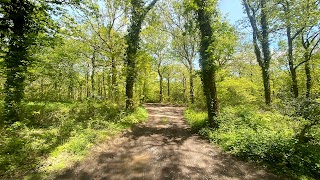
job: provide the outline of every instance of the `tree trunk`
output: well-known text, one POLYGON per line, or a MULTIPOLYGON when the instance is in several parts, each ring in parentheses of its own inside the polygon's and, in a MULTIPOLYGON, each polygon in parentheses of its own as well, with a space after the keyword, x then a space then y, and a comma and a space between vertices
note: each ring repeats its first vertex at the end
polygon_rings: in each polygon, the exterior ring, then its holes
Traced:
POLYGON ((139 47, 140 36, 141 26, 144 19, 149 10, 154 6, 157 1, 158 0, 154 0, 146 7, 144 7, 144 4, 142 0, 131 0, 131 4, 133 8, 133 9, 131 17, 131 24, 128 30, 128 34, 126 37, 127 46, 125 62, 127 71, 126 78, 126 108, 127 110, 131 110, 134 108, 133 93, 134 84, 136 76, 136 61, 137 51, 139 47))
POLYGON ((168 99, 170 103, 170 77, 168 77, 167 80, 167 89, 168 99))
POLYGON ((98 84, 97 82, 98 86, 98 96, 100 96, 101 98, 102 94, 102 80, 100 79, 102 79, 101 75, 98 75, 98 84))
POLYGON ((95 56, 95 51, 94 49, 93 56, 91 59, 92 70, 91 79, 91 93, 93 99, 95 96, 95 78, 94 80, 95 76, 96 61, 95 56))
POLYGON ((261 0, 261 17, 262 37, 262 43, 261 41, 263 56, 263 66, 262 71, 264 87, 265 99, 265 103, 268 105, 272 104, 271 103, 271 94, 270 81, 269 66, 271 58, 270 48, 269 39, 269 30, 267 17, 266 4, 266 0, 261 0))
POLYGON ((103 67, 102 74, 102 86, 103 90, 102 88, 103 92, 103 98, 106 99, 106 92, 105 77, 105 67, 103 67))
POLYGON ((194 80, 193 69, 191 69, 190 72, 190 101, 193 105, 194 101, 194 80))
MULTIPOLYGON (((3 1, 2 8, 1 26, 2 24, 4 27, 6 22, 11 22, 7 29, 2 30, 14 35, 7 39, 8 43, 8 51, 5 55, 4 60, 6 80, 4 87, 4 119, 6 123, 13 123, 19 120, 19 111, 22 99, 23 99, 25 86, 24 82, 25 80, 25 74, 30 61, 27 50, 28 51, 31 40, 28 34, 31 23, 33 24, 30 18, 34 10, 35 6, 28 1, 11 1, 11 3, 3 1), (6 19, 5 21, 2 19, 6 19)), ((1 33, 1 37, 4 37, 1 33)))
POLYGON ((305 68, 306 80, 306 97, 309 98, 310 98, 311 92, 312 81, 311 70, 309 61, 308 60, 305 64, 305 68))
POLYGON ((160 104, 163 100, 163 77, 159 70, 158 69, 158 74, 160 79, 159 82, 159 86, 160 90, 159 92, 160 98, 159 96, 160 100, 159 98, 160 104))
POLYGON ((201 37, 200 50, 200 60, 202 80, 204 93, 206 98, 207 111, 208 115, 208 120, 209 126, 217 129, 218 125, 214 118, 218 113, 218 101, 217 96, 215 76, 216 70, 216 66, 212 58, 213 56, 212 52, 207 50, 213 41, 212 36, 213 35, 211 27, 210 18, 210 14, 206 10, 206 0, 197 1, 198 5, 197 16, 201 37))
POLYGON ((78 100, 82 101, 82 98, 83 86, 84 85, 80 84, 79 89, 79 95, 78 100))
POLYGON ((90 91, 89 88, 90 90, 89 85, 89 72, 90 66, 88 62, 87 66, 86 79, 86 92, 87 100, 90 96, 90 91))
POLYGON ((143 94, 142 103, 144 103, 146 99, 147 95, 147 87, 146 80, 144 80, 143 85, 143 94))
POLYGON ((126 98, 127 96, 126 103, 126 109, 133 109, 134 105, 133 98, 133 92, 134 84, 136 76, 135 67, 136 69, 136 60, 137 52, 139 44, 140 37, 139 36, 142 22, 143 18, 136 14, 133 14, 132 19, 132 23, 129 30, 129 34, 127 36, 127 44, 128 46, 126 52, 127 55, 126 60, 127 69, 126 82, 126 98))
POLYGON ((262 74, 264 87, 265 101, 266 105, 270 105, 271 103, 271 95, 270 80, 269 74, 267 70, 263 70, 262 68, 262 74))
POLYGON ((112 90, 112 86, 110 73, 108 73, 107 77, 107 81, 106 79, 108 86, 107 85, 108 89, 108 95, 107 93, 108 99, 111 99, 111 101, 113 97, 112 90))
POLYGON ((271 104, 271 90, 270 83, 269 66, 271 59, 270 47, 269 40, 269 29, 267 15, 266 4, 266 0, 261 0, 261 17, 260 21, 262 32, 260 33, 258 29, 258 25, 256 17, 255 12, 252 12, 252 8, 250 6, 249 2, 245 0, 243 0, 243 4, 251 25, 253 32, 252 34, 253 38, 254 52, 258 63, 261 69, 263 82, 264 86, 264 93, 266 106, 271 104), (262 54, 258 43, 258 41, 259 41, 260 43, 262 48, 262 54), (262 55, 263 52, 263 58, 262 55))
POLYGON ((70 65, 69 69, 70 68, 68 76, 69 78, 68 92, 68 96, 69 100, 73 100, 74 98, 74 84, 73 69, 72 71, 73 67, 73 64, 70 64, 70 65))
POLYGON ((111 89, 112 95, 112 100, 113 100, 117 101, 118 99, 118 95, 117 90, 118 92, 117 83, 117 75, 116 64, 115 57, 112 57, 111 64, 111 72, 112 76, 111 81, 112 87, 111 85, 112 91, 111 89))
POLYGON ((187 84, 186 86, 187 82, 185 81, 187 81, 185 76, 183 73, 182 85, 183 83, 183 102, 185 102, 187 98, 186 98, 187 84))
POLYGON ((293 51, 293 42, 291 36, 291 28, 289 27, 287 27, 287 32, 288 50, 288 59, 289 67, 292 83, 292 88, 293 94, 295 98, 298 98, 299 94, 298 86, 297 77, 296 69, 294 68, 293 51))

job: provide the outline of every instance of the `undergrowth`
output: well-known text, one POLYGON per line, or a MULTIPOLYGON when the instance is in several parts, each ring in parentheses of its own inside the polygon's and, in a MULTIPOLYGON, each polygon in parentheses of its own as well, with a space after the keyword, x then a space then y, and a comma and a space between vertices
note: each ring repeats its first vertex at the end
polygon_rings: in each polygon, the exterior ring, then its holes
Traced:
POLYGON ((18 178, 33 179, 40 176, 42 178, 71 165, 85 156, 93 145, 102 141, 126 128, 143 121, 147 119, 147 111, 141 107, 130 113, 124 111, 121 107, 116 104, 108 102, 100 102, 89 101, 81 103, 61 103, 31 102, 25 103, 20 114, 22 121, 8 126, 1 127, 0 132, 0 179, 14 179, 18 178))
POLYGON ((308 134, 309 141, 305 142, 300 142, 298 136, 304 126, 304 121, 296 117, 294 120, 292 116, 287 115, 283 115, 276 111, 267 111, 254 108, 250 108, 242 106, 236 107, 227 107, 222 110, 216 119, 219 123, 219 128, 215 130, 208 128, 206 123, 207 115, 208 114, 190 109, 185 111, 185 118, 192 128, 196 130, 201 134, 220 146, 226 151, 231 153, 240 158, 248 160, 252 160, 266 165, 281 174, 289 174, 293 177, 299 179, 320 179, 320 145, 319 126, 313 127, 308 134))

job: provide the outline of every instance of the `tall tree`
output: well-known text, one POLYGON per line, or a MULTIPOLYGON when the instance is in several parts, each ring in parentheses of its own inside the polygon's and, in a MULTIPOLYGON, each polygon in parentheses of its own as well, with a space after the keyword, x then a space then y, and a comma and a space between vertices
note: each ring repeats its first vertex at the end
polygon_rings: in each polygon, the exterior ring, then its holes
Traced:
POLYGON ((26 0, 7 0, 1 2, 0 10, 1 18, 0 16, 1 36, 2 42, 5 42, 6 48, 4 58, 6 79, 5 86, 5 108, 4 106, 5 122, 12 123, 19 120, 19 107, 24 94, 24 90, 25 86, 24 81, 25 81, 27 68, 31 61, 30 55, 28 51, 37 37, 38 32, 44 30, 43 27, 42 21, 48 19, 48 13, 43 9, 47 9, 45 5, 41 3, 36 4, 32 1, 26 0))
POLYGON ((283 22, 286 34, 287 42, 287 57, 290 74, 292 83, 292 91, 295 98, 299 96, 298 82, 297 77, 297 68, 295 67, 294 46, 294 40, 302 33, 304 28, 305 28, 305 22, 301 21, 302 17, 300 13, 297 13, 301 10, 301 4, 304 3, 303 1, 299 2, 295 0, 290 2, 286 0, 287 1, 280 1, 278 2, 281 7, 281 9, 279 13, 280 18, 283 22))
MULTIPOLYGON (((287 41, 287 60, 291 78, 293 95, 296 99, 299 95, 299 90, 297 72, 298 67, 299 67, 305 63, 308 65, 309 60, 307 61, 297 62, 298 57, 295 50, 297 49, 295 41, 309 28, 316 25, 319 21, 319 1, 315 0, 309 0, 299 1, 295 0, 289 1, 277 1, 280 7, 278 14, 278 16, 284 28, 287 41)), ((306 66, 306 71, 308 71, 308 67, 306 66)), ((311 84, 307 84, 307 88, 308 86, 311 84)))
POLYGON ((217 65, 214 59, 214 47, 210 47, 215 40, 213 37, 213 31, 211 26, 212 24, 211 19, 212 21, 213 16, 217 14, 216 5, 217 7, 217 1, 213 0, 198 0, 191 4, 192 8, 195 10, 197 18, 198 25, 200 32, 200 51, 199 49, 200 56, 200 60, 199 60, 201 68, 201 78, 203 85, 204 94, 206 99, 206 103, 208 116, 208 122, 210 127, 217 128, 218 124, 214 119, 218 114, 218 102, 216 84, 216 77, 217 65))
POLYGON ((302 45, 304 49, 304 61, 303 61, 298 64, 305 64, 306 85, 306 97, 309 98, 310 98, 311 93, 312 79, 311 72, 310 61, 315 50, 319 44, 320 42, 320 30, 319 28, 315 28, 314 30, 314 26, 312 26, 302 34, 302 45))
POLYGON ((131 0, 132 11, 131 18, 131 24, 128 30, 128 34, 126 37, 127 45, 125 62, 127 70, 126 79, 126 109, 132 109, 134 106, 133 95, 133 91, 136 74, 136 60, 138 48, 139 48, 140 36, 141 27, 146 15, 156 3, 158 1, 156 0, 151 1, 149 5, 145 7, 145 3, 141 0, 131 0))
POLYGON ((188 13, 184 13, 183 4, 178 1, 172 1, 170 5, 160 7, 160 13, 162 13, 166 21, 164 23, 164 31, 168 32, 172 37, 172 48, 173 54, 177 57, 178 61, 182 63, 188 70, 189 74, 189 94, 190 102, 194 103, 195 99, 194 92, 194 80, 195 76, 194 67, 194 63, 196 59, 197 52, 199 41, 198 30, 195 23, 192 18, 194 17, 188 13))
POLYGON ((269 38, 270 29, 269 26, 269 18, 268 11, 269 9, 267 0, 259 0, 253 1, 243 0, 242 2, 244 6, 252 28, 252 37, 254 48, 255 55, 262 72, 263 83, 264 85, 265 103, 270 106, 271 102, 271 97, 270 78, 270 74, 269 70, 271 58, 269 38), (259 18, 260 22, 256 19, 259 18))
POLYGON ((149 27, 145 28, 143 32, 142 33, 142 38, 144 47, 150 54, 150 55, 154 57, 153 59, 153 63, 154 67, 158 74, 159 80, 159 100, 161 103, 164 99, 164 85, 163 80, 164 82, 164 74, 169 66, 165 66, 169 63, 170 58, 169 53, 170 55, 170 47, 167 45, 170 45, 170 38, 167 32, 163 31, 162 30, 163 22, 161 16, 159 16, 155 11, 151 11, 149 18, 145 21, 148 22, 149 27))

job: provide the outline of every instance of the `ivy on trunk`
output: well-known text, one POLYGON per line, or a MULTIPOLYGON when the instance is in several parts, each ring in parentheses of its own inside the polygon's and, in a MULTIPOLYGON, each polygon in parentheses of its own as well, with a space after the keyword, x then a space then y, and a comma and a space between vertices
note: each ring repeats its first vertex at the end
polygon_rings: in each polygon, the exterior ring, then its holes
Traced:
POLYGON ((134 105, 133 96, 133 92, 134 84, 136 76, 136 62, 137 52, 139 48, 140 36, 141 27, 143 22, 146 15, 151 9, 155 4, 158 0, 154 0, 146 7, 144 7, 144 2, 141 0, 131 0, 132 10, 131 20, 131 24, 128 31, 128 35, 126 37, 127 45, 125 62, 127 70, 126 79, 126 109, 133 109, 134 105))

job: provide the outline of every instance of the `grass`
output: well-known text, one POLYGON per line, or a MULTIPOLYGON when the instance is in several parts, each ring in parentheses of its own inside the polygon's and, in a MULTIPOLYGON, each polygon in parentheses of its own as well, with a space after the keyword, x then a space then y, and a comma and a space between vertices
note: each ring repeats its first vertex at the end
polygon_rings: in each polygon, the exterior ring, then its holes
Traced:
POLYGON ((191 109, 186 110, 184 114, 185 118, 192 128, 196 130, 201 134, 220 146, 226 151, 242 159, 251 160, 261 163, 270 167, 280 174, 290 174, 293 178, 300 179, 320 179, 320 137, 318 131, 320 127, 316 127, 311 131, 312 141, 304 143, 298 143, 297 134, 301 129, 304 121, 295 119, 289 116, 283 115, 276 111, 266 111, 252 108, 237 106, 239 107, 230 107, 224 108, 216 119, 219 123, 219 127, 216 131, 207 127, 207 117, 205 112, 198 112, 191 109))
POLYGON ((84 158, 87 154, 92 146, 111 137, 124 129, 131 127, 134 124, 139 123, 147 119, 147 111, 141 107, 130 113, 123 111, 118 105, 107 102, 103 102, 65 103, 42 103, 29 102, 24 105, 22 112, 24 120, 2 128, 0 132, 0 178, 5 179, 20 179, 23 177, 26 179, 42 179, 58 171, 67 167, 84 158))

